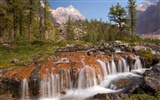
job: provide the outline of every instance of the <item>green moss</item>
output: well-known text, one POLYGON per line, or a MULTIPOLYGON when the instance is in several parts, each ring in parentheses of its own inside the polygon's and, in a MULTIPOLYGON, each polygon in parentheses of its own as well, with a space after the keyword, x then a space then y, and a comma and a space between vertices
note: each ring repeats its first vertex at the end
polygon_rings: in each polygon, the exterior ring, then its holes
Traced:
POLYGON ((137 51, 139 55, 142 55, 148 58, 153 58, 154 55, 150 52, 152 51, 143 50, 145 49, 141 49, 137 51))
POLYGON ((160 100, 160 91, 159 91, 155 94, 156 100, 160 100))
POLYGON ((42 56, 41 58, 40 56, 40 61, 44 61, 44 59, 48 56, 52 54, 54 54, 55 50, 55 44, 51 41, 39 41, 35 40, 37 41, 32 41, 25 43, 18 43, 13 46, 2 46, 1 44, 0 49, 1 53, 0 54, 0 68, 3 68, 15 66, 24 65, 24 63, 29 63, 34 62, 33 56, 41 54, 42 56), (17 59, 20 61, 16 64, 12 62, 13 59, 17 59))
POLYGON ((136 95, 132 95, 130 98, 124 99, 127 100, 154 100, 156 99, 152 96, 145 94, 134 94, 136 95))

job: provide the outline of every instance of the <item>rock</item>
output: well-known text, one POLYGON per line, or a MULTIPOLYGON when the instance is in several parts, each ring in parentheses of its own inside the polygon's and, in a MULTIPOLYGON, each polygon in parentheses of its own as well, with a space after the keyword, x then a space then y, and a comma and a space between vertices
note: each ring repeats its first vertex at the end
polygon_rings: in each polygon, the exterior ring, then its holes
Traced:
POLYGON ((12 95, 11 94, 8 94, 4 95, 0 95, 0 100, 13 100, 12 95))
POLYGON ((66 91, 61 91, 61 94, 64 95, 66 94, 66 91))
POLYGON ((122 42, 117 40, 118 41, 115 41, 111 44, 115 47, 118 47, 122 45, 122 42))
POLYGON ((144 74, 145 78, 144 76, 144 82, 145 80, 143 87, 145 90, 146 91, 152 94, 153 94, 158 91, 160 91, 160 63, 155 65, 154 65, 152 69, 150 70, 146 70, 144 74))
POLYGON ((132 82, 132 80, 127 78, 123 78, 125 79, 120 79, 117 81, 112 83, 117 87, 117 89, 121 89, 125 87, 132 82))
POLYGON ((129 98, 129 95, 126 93, 121 93, 120 96, 121 98, 126 99, 124 98, 129 98))
POLYGON ((18 64, 19 62, 19 60, 15 58, 15 59, 12 60, 12 63, 18 64))
POLYGON ((123 93, 127 93, 131 95, 132 94, 143 94, 144 92, 142 88, 141 89, 142 84, 143 86, 144 80, 143 78, 132 77, 131 80, 133 81, 131 82, 125 87, 124 88, 123 93))

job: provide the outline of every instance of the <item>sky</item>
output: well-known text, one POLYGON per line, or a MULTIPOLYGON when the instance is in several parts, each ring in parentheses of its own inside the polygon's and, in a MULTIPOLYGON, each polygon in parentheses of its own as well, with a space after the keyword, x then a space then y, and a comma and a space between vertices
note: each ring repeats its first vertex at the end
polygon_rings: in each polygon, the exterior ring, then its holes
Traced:
MULTIPOLYGON (((128 0, 49 0, 49 1, 51 4, 51 8, 55 10, 56 8, 61 7, 67 7, 71 5, 73 5, 76 9, 80 11, 81 14, 89 20, 94 19, 100 20, 102 17, 102 21, 107 22, 105 21, 109 21, 108 18, 109 9, 112 5, 116 5, 117 1, 118 2, 124 7, 128 6, 127 5, 128 0)), ((141 5, 139 4, 143 1, 141 0, 136 0, 136 4, 139 5, 141 5)))

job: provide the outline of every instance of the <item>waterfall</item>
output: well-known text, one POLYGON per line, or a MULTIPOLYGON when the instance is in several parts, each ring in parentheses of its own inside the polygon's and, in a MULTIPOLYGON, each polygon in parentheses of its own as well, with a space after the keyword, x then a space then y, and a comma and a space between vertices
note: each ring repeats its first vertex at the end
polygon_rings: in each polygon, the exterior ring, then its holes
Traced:
POLYGON ((107 71, 106 67, 106 63, 98 59, 97 61, 101 64, 101 67, 103 71, 104 78, 106 78, 108 74, 107 71))
POLYGON ((134 70, 138 69, 142 69, 142 65, 140 60, 138 55, 137 57, 136 55, 135 60, 136 60, 134 66, 134 70))
POLYGON ((118 72, 121 72, 119 73, 123 72, 122 61, 123 60, 119 59, 118 64, 118 72))
POLYGON ((56 74, 56 76, 52 74, 45 74, 43 79, 42 79, 40 83, 41 97, 44 98, 49 97, 53 97, 57 96, 58 89, 59 85, 58 80, 59 76, 58 79, 56 74))
POLYGON ((82 89, 88 87, 94 86, 98 84, 97 83, 95 72, 93 68, 87 65, 79 71, 78 80, 78 89, 82 89))
POLYGON ((26 78, 23 79, 21 85, 22 83, 22 92, 21 96, 22 100, 24 100, 28 98, 28 82, 26 78))
POLYGON ((112 72, 111 71, 111 68, 109 67, 111 67, 109 62, 108 60, 107 65, 109 76, 112 72))
MULTIPOLYGON (((78 79, 75 81, 77 82, 76 85, 75 84, 71 78, 72 77, 69 69, 63 69, 57 74, 53 74, 53 70, 50 74, 47 68, 47 72, 48 71, 41 80, 40 85, 40 89, 42 100, 47 99, 45 98, 55 100, 54 98, 56 98, 56 100, 62 99, 63 100, 83 100, 87 98, 97 94, 98 93, 107 93, 116 92, 118 91, 116 85, 113 84, 114 81, 128 76, 134 76, 138 77, 138 75, 136 76, 137 75, 133 73, 128 69, 131 69, 127 62, 127 60, 121 57, 118 61, 117 67, 116 65, 113 57, 112 56, 112 60, 110 63, 108 60, 105 62, 101 60, 100 59, 96 60, 101 66, 102 67, 96 67, 90 66, 85 64, 85 59, 81 59, 82 64, 82 68, 77 68, 78 73, 77 74, 78 79), (59 94, 63 92, 61 91, 64 91, 64 94, 59 94), (73 90, 73 85, 75 86, 74 89, 73 90)), ((23 93, 22 98, 26 98, 27 95, 28 97, 28 83, 26 79, 24 79, 23 88, 23 93)), ((141 69, 142 67, 141 61, 140 61, 139 57, 136 57, 135 60, 134 69, 141 69)), ((69 62, 68 58, 64 58, 60 60, 59 59, 58 63, 69 62)))
POLYGON ((117 71, 116 66, 114 60, 115 59, 112 59, 111 66, 112 70, 112 74, 117 74, 117 71))
POLYGON ((122 72, 129 72, 129 65, 128 65, 126 60, 125 59, 121 57, 123 65, 124 71, 122 72))

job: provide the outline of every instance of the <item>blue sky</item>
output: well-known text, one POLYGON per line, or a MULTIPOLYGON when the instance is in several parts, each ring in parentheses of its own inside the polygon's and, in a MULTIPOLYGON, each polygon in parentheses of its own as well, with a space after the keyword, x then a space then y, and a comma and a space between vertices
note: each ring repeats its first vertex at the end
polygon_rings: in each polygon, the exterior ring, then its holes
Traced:
MULTIPOLYGON (((80 11, 82 15, 84 15, 88 20, 93 19, 101 20, 100 19, 101 17, 104 22, 108 21, 108 17, 109 9, 111 6, 111 5, 115 5, 118 2, 124 7, 128 6, 127 5, 127 1, 129 0, 49 0, 49 1, 51 4, 51 8, 54 9, 55 9, 59 7, 68 7, 69 5, 73 5, 76 9, 80 11)), ((135 0, 137 1, 137 5, 138 5, 143 1, 141 0, 135 0)))

